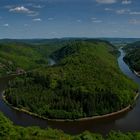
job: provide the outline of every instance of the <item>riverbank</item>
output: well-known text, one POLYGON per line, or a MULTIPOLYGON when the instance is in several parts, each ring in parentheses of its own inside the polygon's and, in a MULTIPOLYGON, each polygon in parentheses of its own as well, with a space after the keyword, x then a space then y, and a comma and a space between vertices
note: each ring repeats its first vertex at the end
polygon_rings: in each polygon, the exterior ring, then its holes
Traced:
POLYGON ((134 74, 138 76, 139 78, 140 76, 140 72, 138 72, 134 70, 133 69, 134 74))
POLYGON ((119 115, 126 113, 132 109, 136 103, 137 100, 139 96, 139 93, 136 93, 136 97, 135 95, 134 100, 132 104, 130 104, 126 107, 122 109, 115 112, 110 113, 103 115, 96 116, 90 117, 81 118, 72 120, 70 119, 50 119, 39 115, 35 113, 33 113, 27 110, 23 109, 22 109, 15 107, 6 100, 6 96, 4 95, 4 91, 2 94, 2 97, 5 103, 9 106, 15 110, 23 112, 29 114, 29 115, 37 117, 48 121, 59 122, 77 122, 88 121, 93 120, 95 121, 108 118, 111 117, 119 115))
POLYGON ((137 71, 133 69, 129 62, 127 62, 127 61, 123 59, 126 64, 127 64, 130 69, 136 76, 140 77, 140 72, 137 71))

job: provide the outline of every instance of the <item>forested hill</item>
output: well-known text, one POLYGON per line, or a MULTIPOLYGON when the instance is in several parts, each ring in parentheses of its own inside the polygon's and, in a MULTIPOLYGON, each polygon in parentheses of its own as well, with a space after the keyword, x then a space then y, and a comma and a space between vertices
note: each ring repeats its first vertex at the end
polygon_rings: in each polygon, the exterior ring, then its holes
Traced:
POLYGON ((58 49, 63 47, 66 43, 70 41, 71 40, 65 39, 28 39, 30 40, 22 39, 3 39, 1 40, 0 41, 0 76, 4 76, 8 74, 11 74, 16 72, 17 68, 25 71, 32 70, 39 67, 46 66, 48 63, 48 58, 52 52, 56 51, 58 49))
POLYGON ((17 67, 22 69, 27 70, 33 69, 40 66, 44 64, 44 65, 48 63, 47 62, 46 58, 41 55, 38 51, 36 51, 34 47, 28 44, 15 42, 8 43, 6 42, 2 42, 4 43, 0 43, 0 75, 4 75, 9 74, 16 71, 17 67))
MULTIPOLYGON (((53 53, 52 53, 51 57, 56 61, 62 60, 61 59, 69 56, 74 54, 74 55, 82 52, 79 52, 83 50, 84 53, 86 47, 86 49, 90 49, 91 45, 95 44, 94 45, 94 47, 98 47, 98 44, 100 47, 100 44, 105 44, 106 49, 108 49, 108 52, 113 53, 111 54, 117 55, 119 53, 116 47, 111 44, 107 41, 101 40, 96 40, 90 39, 86 40, 81 40, 77 41, 77 40, 69 42, 62 48, 58 50, 53 53)), ((90 52, 89 50, 88 54, 90 52)))
POLYGON ((46 44, 43 42, 35 43, 34 45, 33 41, 19 40, 0 40, 0 76, 6 76, 4 75, 15 73, 16 69, 19 68, 25 71, 31 70, 39 67, 46 66, 48 63, 48 58, 51 53, 59 48, 60 48, 63 46, 63 42, 56 41, 56 42, 51 41, 46 44))
POLYGON ((129 51, 135 48, 140 48, 140 41, 135 41, 137 42, 130 43, 126 45, 123 49, 127 51, 129 51))
POLYGON ((138 41, 133 43, 132 43, 125 46, 124 49, 126 52, 126 56, 124 58, 125 62, 129 64, 131 68, 138 72, 140 72, 140 41, 138 41))
POLYGON ((132 102, 135 95, 134 93, 137 87, 133 82, 123 75, 118 66, 117 61, 117 57, 113 53, 114 49, 112 45, 108 44, 107 42, 99 41, 85 40, 87 41, 73 41, 69 42, 61 49, 57 51, 52 55, 55 59, 59 60, 57 65, 51 67, 41 68, 34 71, 18 78, 11 82, 5 94, 7 99, 12 105, 17 107, 22 108, 48 118, 69 119, 74 119, 78 118, 104 114, 119 110, 127 106, 132 102))

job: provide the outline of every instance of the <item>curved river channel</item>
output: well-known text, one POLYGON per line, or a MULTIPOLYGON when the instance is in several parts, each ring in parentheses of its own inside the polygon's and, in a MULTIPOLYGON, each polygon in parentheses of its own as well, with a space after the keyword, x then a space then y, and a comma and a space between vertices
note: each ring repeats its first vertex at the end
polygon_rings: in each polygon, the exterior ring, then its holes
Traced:
MULTIPOLYGON (((5 117, 6 116, 17 125, 24 126, 38 126, 42 128, 46 128, 48 127, 60 129, 64 131, 65 132, 72 134, 77 134, 84 131, 84 130, 88 130, 92 132, 103 133, 101 134, 106 134, 111 130, 119 130, 124 132, 127 131, 140 131, 140 98, 138 99, 135 107, 127 113, 124 113, 120 115, 118 115, 114 117, 110 117, 106 119, 103 119, 99 121, 91 120, 80 122, 56 122, 44 120, 27 114, 13 109, 8 106, 2 99, 2 95, 0 93, 0 111, 4 113, 5 117)), ((124 62, 123 59, 124 55, 125 55, 123 51, 120 49, 121 54, 119 58, 118 59, 118 63, 120 68, 124 74, 125 74, 136 82, 140 85, 140 78, 137 77, 129 68, 124 62)), ((12 78, 12 75, 11 77, 7 77, 3 78, 0 79, 0 91, 2 94, 2 92, 5 88, 8 82, 8 80, 12 78)), ((51 62, 51 64, 53 63, 54 65, 54 62, 51 62)))

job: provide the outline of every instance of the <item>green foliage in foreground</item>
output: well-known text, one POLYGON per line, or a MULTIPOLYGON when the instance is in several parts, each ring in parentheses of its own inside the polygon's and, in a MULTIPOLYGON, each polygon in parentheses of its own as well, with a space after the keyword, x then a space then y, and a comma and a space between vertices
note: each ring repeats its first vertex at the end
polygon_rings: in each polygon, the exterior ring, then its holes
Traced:
POLYGON ((138 42, 134 42, 136 43, 129 44, 124 47, 124 49, 126 52, 126 56, 124 58, 125 62, 127 62, 130 66, 130 67, 136 71, 140 72, 140 41, 138 42))
POLYGON ((65 134, 61 131, 49 129, 45 130, 41 129, 37 127, 26 127, 28 128, 12 125, 14 124, 1 113, 0 114, 0 139, 7 140, 57 140, 61 139, 64 140, 62 139, 66 140, 69 139, 70 136, 65 134))
POLYGON ((133 133, 129 133, 113 132, 115 131, 110 132, 104 139, 102 135, 88 132, 89 131, 84 132, 81 134, 74 136, 66 134, 59 130, 55 130, 50 128, 48 129, 41 129, 38 127, 22 127, 13 125, 13 123, 0 112, 0 140, 140 140, 140 133, 137 132, 133 133))
POLYGON ((58 65, 52 67, 48 67, 35 70, 27 75, 19 77, 10 83, 9 87, 6 91, 5 95, 7 100, 14 106, 25 109, 45 117, 51 118, 68 119, 74 119, 84 117, 88 117, 92 116, 105 114, 119 110, 129 105, 133 100, 135 95, 134 93, 137 87, 134 83, 125 76, 122 73, 119 69, 117 64, 116 57, 112 54, 114 49, 109 43, 89 40, 87 41, 74 41, 67 43, 67 45, 58 51, 54 53, 53 57, 58 60, 58 65))

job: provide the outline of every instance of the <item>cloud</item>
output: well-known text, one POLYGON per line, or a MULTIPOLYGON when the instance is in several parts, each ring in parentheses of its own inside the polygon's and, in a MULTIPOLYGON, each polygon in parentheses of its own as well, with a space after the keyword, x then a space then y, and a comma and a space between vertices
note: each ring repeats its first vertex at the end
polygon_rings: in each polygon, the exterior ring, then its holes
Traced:
POLYGON ((121 10, 117 10, 116 13, 119 14, 128 14, 130 11, 130 9, 119 9, 121 10))
POLYGON ((135 19, 131 19, 129 22, 131 24, 140 24, 140 20, 135 19))
POLYGON ((122 3, 123 4, 131 4, 133 2, 130 0, 123 0, 122 3))
POLYGON ((35 8, 40 9, 45 7, 45 5, 37 5, 33 3, 29 3, 25 5, 31 7, 35 8))
POLYGON ((91 20, 96 20, 98 18, 92 17, 91 20))
POLYGON ((112 11, 114 9, 108 8, 103 9, 106 11, 112 11))
POLYGON ((102 23, 104 21, 100 20, 94 20, 91 22, 96 23, 102 23))
POLYGON ((40 9, 45 7, 46 6, 38 5, 34 5, 31 7, 40 9))
POLYGON ((58 35, 58 33, 54 31, 49 34, 55 35, 58 35))
POLYGON ((2 26, 6 27, 9 27, 9 24, 7 23, 2 26))
POLYGON ((132 11, 129 9, 119 9, 121 10, 117 10, 116 13, 119 14, 123 14, 136 15, 140 15, 140 11, 132 11))
POLYGON ((7 9, 11 9, 15 6, 13 5, 7 5, 3 7, 7 9))
POLYGON ((103 22, 103 21, 95 17, 91 17, 91 22, 95 23, 99 23, 103 22))
POLYGON ((39 14, 39 12, 30 10, 31 9, 24 7, 26 6, 18 6, 16 7, 12 8, 14 7, 9 8, 9 12, 19 13, 23 13, 29 15, 27 16, 32 16, 32 17, 40 15, 39 14))
POLYGON ((50 21, 54 20, 55 19, 51 17, 47 19, 49 20, 50 21))
POLYGON ((24 24, 24 27, 29 27, 29 24, 24 24))
POLYGON ((27 8, 23 6, 19 6, 14 8, 9 9, 10 12, 23 13, 25 13, 30 14, 35 12, 33 11, 32 11, 27 8))
POLYGON ((78 19, 77 22, 81 23, 83 21, 80 19, 78 19))
POLYGON ((40 18, 37 18, 33 19, 33 21, 42 21, 42 19, 40 18))
POLYGON ((140 12, 133 11, 128 14, 132 15, 140 15, 140 12))
MULTIPOLYGON (((113 4, 119 2, 119 0, 96 0, 97 3, 102 4, 113 4)), ((131 4, 132 2, 132 0, 121 0, 121 3, 125 5, 127 4, 131 4)), ((106 11, 107 11, 107 10, 106 9, 106 11)))
POLYGON ((28 15, 28 16, 33 17, 38 16, 40 14, 38 12, 34 12, 29 14, 28 15))
POLYGON ((112 4, 117 2, 117 0, 96 0, 97 3, 102 4, 112 4))

